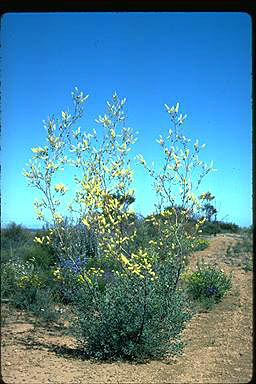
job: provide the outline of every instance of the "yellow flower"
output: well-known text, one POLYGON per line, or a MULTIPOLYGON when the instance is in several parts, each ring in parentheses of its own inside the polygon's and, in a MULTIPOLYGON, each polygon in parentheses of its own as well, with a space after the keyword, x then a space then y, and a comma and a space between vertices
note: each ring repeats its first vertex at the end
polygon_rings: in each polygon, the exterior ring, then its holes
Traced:
POLYGON ((54 213, 54 215, 53 215, 57 222, 60 223, 64 221, 64 218, 59 214, 58 213, 54 213))
POLYGON ((39 243, 39 244, 43 244, 44 236, 42 238, 36 237, 35 237, 33 241, 39 243))
POLYGON ((68 190, 66 189, 64 184, 56 184, 55 187, 55 191, 58 192, 62 192, 64 193, 68 190))
POLYGON ((34 148, 30 149, 33 151, 31 152, 38 153, 44 153, 48 151, 48 148, 47 147, 43 148, 39 147, 38 148, 34 148))
POLYGON ((125 265, 130 264, 128 259, 123 255, 121 255, 121 258, 123 262, 125 265))
POLYGON ((82 221, 82 223, 88 227, 89 229, 90 225, 86 218, 83 218, 82 221))
POLYGON ((80 283, 84 283, 85 281, 82 275, 79 275, 78 279, 76 280, 80 283))

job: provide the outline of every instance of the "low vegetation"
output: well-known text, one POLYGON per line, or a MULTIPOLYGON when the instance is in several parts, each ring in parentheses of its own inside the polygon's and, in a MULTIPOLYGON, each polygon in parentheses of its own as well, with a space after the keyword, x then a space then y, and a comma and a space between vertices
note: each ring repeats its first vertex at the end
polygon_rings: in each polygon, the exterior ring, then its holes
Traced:
POLYGON ((252 227, 250 228, 241 230, 241 235, 239 239, 235 245, 231 245, 227 248, 225 256, 225 261, 232 265, 238 266, 242 268, 246 271, 253 271, 253 261, 252 257, 253 251, 253 238, 252 227))
MULTIPOLYGON (((75 320, 71 327, 78 341, 79 349, 89 358, 110 360, 114 357, 130 359, 131 355, 138 360, 163 355, 166 350, 166 344, 169 339, 173 340, 168 350, 171 353, 182 347, 178 336, 195 311, 209 310, 221 300, 231 287, 231 276, 227 275, 215 265, 208 265, 203 262, 199 263, 195 272, 187 269, 182 273, 180 288, 175 295, 168 294, 172 289, 172 270, 160 272, 166 277, 161 280, 162 286, 158 289, 155 283, 145 285, 134 274, 124 279, 110 274, 103 276, 102 281, 98 280, 98 288, 101 293, 97 304, 78 281, 72 281, 73 277, 68 266, 65 274, 56 268, 57 258, 52 249, 34 242, 34 237, 38 232, 28 230, 19 225, 13 223, 7 227, 1 230, 2 249, 1 268, 1 286, 2 302, 9 303, 9 311, 16 310, 24 310, 34 315, 39 324, 59 323, 63 317, 61 309, 76 303, 69 313, 75 320), (153 335, 162 333, 163 342, 159 344, 153 335), (163 321, 159 322, 160 308, 165 308, 163 321), (112 279, 111 289, 106 284, 105 279, 112 279), (138 320, 131 323, 127 314, 138 320), (143 331, 143 338, 140 331, 142 323, 146 325, 143 331), (168 324, 175 324, 175 328, 170 328, 168 324), (158 332, 155 327, 162 327, 158 332), (134 286, 139 287, 134 292, 134 286), (97 314, 102 313, 102 318, 97 314)), ((252 231, 241 230, 241 239, 233 247, 229 247, 225 258, 226 262, 242 267, 249 272, 252 268, 251 254, 252 250, 252 231)), ((195 244, 195 251, 201 251, 209 245, 209 240, 199 239, 195 244)), ((141 223, 148 223, 140 217, 139 224, 141 238, 137 238, 137 244, 145 240, 146 232, 141 223)), ((40 235, 47 234, 47 229, 40 231, 40 235)), ((2 322, 7 321, 3 315, 2 322)))
POLYGON ((183 273, 181 280, 185 282, 186 286, 186 291, 191 299, 198 302, 203 309, 207 310, 212 308, 213 306, 221 301, 226 293, 231 289, 232 283, 232 275, 227 276, 224 271, 219 269, 218 266, 207 264, 202 261, 198 261, 196 271, 187 271, 183 273))

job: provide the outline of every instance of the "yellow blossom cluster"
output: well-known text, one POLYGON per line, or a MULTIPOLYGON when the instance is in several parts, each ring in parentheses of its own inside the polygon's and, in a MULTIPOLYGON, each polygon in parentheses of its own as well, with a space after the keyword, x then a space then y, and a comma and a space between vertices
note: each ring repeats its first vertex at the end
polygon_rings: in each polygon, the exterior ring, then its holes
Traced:
POLYGON ((56 184, 55 187, 54 186, 56 192, 66 193, 67 191, 67 189, 64 184, 56 184))
MULTIPOLYGON (((48 134, 47 139, 49 147, 32 148, 32 152, 36 154, 29 170, 23 173, 30 181, 31 185, 35 186, 44 193, 44 201, 35 203, 36 213, 39 219, 44 220, 44 214, 43 210, 48 209, 52 217, 55 230, 60 240, 60 249, 64 249, 62 224, 64 220, 61 209, 56 210, 56 206, 61 204, 61 200, 54 200, 56 191, 61 198, 68 191, 64 183, 53 184, 53 179, 57 172, 66 164, 79 168, 83 177, 75 179, 78 189, 72 204, 68 204, 74 212, 73 205, 78 206, 77 210, 83 223, 88 229, 92 229, 97 239, 99 250, 102 257, 115 259, 122 267, 122 271, 117 273, 131 273, 143 279, 147 276, 152 280, 157 278, 153 266, 154 260, 163 256, 181 263, 184 258, 183 252, 193 237, 184 228, 189 216, 185 210, 165 209, 165 203, 169 202, 174 208, 174 200, 171 186, 178 191, 181 208, 187 207, 192 210, 200 204, 193 190, 191 171, 193 167, 201 165, 197 155, 199 151, 199 143, 197 139, 192 148, 188 148, 189 140, 182 134, 178 132, 179 128, 184 122, 186 115, 179 114, 179 103, 171 107, 165 104, 168 113, 174 125, 174 129, 169 129, 169 135, 166 139, 161 136, 157 141, 160 145, 164 156, 165 162, 162 169, 158 172, 149 167, 142 154, 136 156, 137 162, 144 167, 155 180, 156 193, 162 199, 158 210, 159 214, 151 215, 147 220, 149 224, 153 226, 159 235, 157 239, 149 241, 144 248, 137 251, 130 251, 129 245, 135 241, 137 235, 135 227, 132 223, 132 212, 128 210, 129 201, 128 197, 133 195, 131 184, 133 180, 133 173, 128 156, 132 146, 136 141, 131 129, 122 124, 125 117, 123 109, 126 99, 120 100, 114 93, 112 103, 108 102, 108 112, 98 117, 96 121, 104 131, 102 142, 99 146, 99 136, 95 129, 90 133, 82 132, 80 127, 72 132, 70 128, 73 122, 79 118, 81 113, 81 103, 89 96, 80 95, 77 90, 73 95, 76 104, 75 115, 71 116, 68 112, 61 112, 62 121, 50 119, 46 125, 48 134), (65 148, 68 153, 68 157, 64 155, 65 148)), ((80 282, 92 284, 92 277, 101 275, 105 272, 99 268, 91 268, 78 278, 80 282)), ((51 235, 44 237, 35 237, 34 241, 40 244, 51 242, 51 235)), ((204 221, 200 221, 194 226, 197 232, 204 221)), ((201 178, 211 169, 206 167, 203 172, 201 178)), ((57 279, 61 272, 56 270, 54 275, 57 279)))

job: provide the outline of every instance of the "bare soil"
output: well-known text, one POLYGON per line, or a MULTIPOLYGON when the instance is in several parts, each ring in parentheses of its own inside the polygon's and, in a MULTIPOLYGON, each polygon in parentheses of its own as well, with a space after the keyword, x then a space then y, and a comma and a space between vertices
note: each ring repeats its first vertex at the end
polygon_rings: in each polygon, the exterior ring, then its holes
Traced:
POLYGON ((239 267, 225 263, 225 253, 228 245, 237 241, 238 237, 229 235, 219 235, 211 238, 209 247, 203 251, 193 254, 190 267, 194 268, 198 259, 203 256, 206 262, 216 263, 226 272, 233 271, 233 288, 216 307, 208 312, 201 312, 194 316, 183 332, 183 338, 186 343, 183 353, 172 359, 164 361, 153 361, 147 364, 134 364, 122 362, 116 363, 93 363, 75 356, 76 348, 75 340, 71 337, 63 327, 35 327, 32 320, 27 318, 23 312, 16 312, 8 320, 2 329, 1 368, 3 380, 7 384, 14 384, 24 383, 28 384, 45 383, 63 384, 80 383, 246 383, 252 379, 252 272, 246 272, 239 267))

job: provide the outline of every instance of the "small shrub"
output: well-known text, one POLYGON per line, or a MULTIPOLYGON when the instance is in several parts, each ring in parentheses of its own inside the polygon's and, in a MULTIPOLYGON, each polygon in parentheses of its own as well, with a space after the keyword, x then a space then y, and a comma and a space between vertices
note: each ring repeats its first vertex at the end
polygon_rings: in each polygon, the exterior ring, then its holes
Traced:
POLYGON ((88 263, 88 258, 84 257, 77 256, 72 258, 63 260, 58 263, 58 267, 53 269, 53 275, 55 280, 58 284, 58 294, 59 298, 62 302, 67 304, 72 302, 77 293, 77 290, 79 286, 79 282, 78 277, 84 272, 86 268, 88 263))
POLYGON ((75 225, 73 221, 67 218, 66 217, 60 229, 55 227, 50 230, 49 229, 45 230, 38 231, 34 237, 41 238, 49 236, 51 240, 50 242, 44 241, 40 244, 38 246, 47 251, 52 258, 55 262, 59 262, 68 257, 68 259, 70 255, 77 257, 84 256, 87 258, 95 258, 97 251, 97 241, 94 234, 93 230, 89 229, 79 221, 75 225), (65 251, 60 251, 60 245, 59 247, 60 237, 59 239, 60 233, 62 240, 62 247, 65 251))
POLYGON ((49 268, 53 266, 55 262, 55 259, 53 255, 46 249, 37 244, 33 244, 31 245, 27 245, 17 250, 17 256, 18 256, 20 260, 24 260, 25 264, 27 262, 33 265, 37 268, 45 270, 49 270, 49 268))
POLYGON ((219 224, 221 232, 225 232, 238 233, 240 229, 240 228, 237 224, 233 223, 229 223, 219 222, 219 224))
POLYGON ((206 222, 202 227, 202 234, 207 235, 216 235, 217 233, 221 233, 220 223, 216 221, 211 221, 213 222, 206 222))
POLYGON ((32 239, 31 238, 31 234, 24 228, 20 225, 18 225, 13 222, 9 224, 6 228, 1 229, 1 249, 12 249, 18 247, 32 239))
POLYGON ((240 232, 245 236, 250 237, 252 237, 253 233, 253 227, 252 225, 248 227, 245 227, 241 228, 240 232))
POLYGON ((1 252, 1 266, 6 263, 11 259, 13 255, 13 251, 6 249, 2 249, 1 252))
POLYGON ((246 256, 243 261, 242 267, 245 272, 251 272, 253 269, 253 261, 251 257, 248 257, 246 256))
POLYGON ((26 310, 31 312, 40 320, 44 322, 53 322, 57 321, 60 317, 60 313, 56 308, 56 302, 54 294, 54 291, 50 288, 45 287, 43 288, 37 288, 35 291, 34 301, 25 308, 26 310))
MULTIPOLYGON (((46 242, 42 242, 44 243, 39 243, 35 244, 37 248, 41 250, 43 254, 47 254, 47 258, 54 262, 57 260, 55 248, 54 248, 53 244, 49 244, 46 242)), ((35 233, 34 238, 42 238, 50 235, 50 230, 48 229, 40 229, 42 230, 37 230, 35 233)))
POLYGON ((183 273, 182 278, 186 283, 186 290, 188 294, 192 299, 197 301, 201 303, 203 307, 208 308, 212 307, 216 303, 220 302, 228 290, 230 290, 232 284, 231 281, 231 275, 227 276, 224 272, 215 266, 212 265, 208 265, 203 262, 198 262, 196 271, 192 272, 183 273))
POLYGON ((194 249, 195 252, 201 251, 209 247, 209 241, 207 240, 202 239, 198 239, 195 244, 194 249))
POLYGON ((84 354, 90 358, 101 360, 112 360, 123 359, 143 361, 150 358, 160 358, 167 354, 174 354, 183 349, 178 337, 191 316, 187 308, 184 293, 179 290, 172 292, 171 273, 165 268, 161 273, 161 277, 158 282, 148 279, 142 280, 134 274, 120 277, 115 274, 110 283, 106 284, 104 290, 99 289, 96 281, 92 292, 88 287, 83 286, 76 297, 75 312, 75 320, 73 324, 73 331, 84 354))
POLYGON ((202 227, 202 233, 206 235, 215 235, 218 233, 224 233, 228 232, 233 233, 237 233, 240 231, 240 227, 237 225, 233 223, 226 223, 219 221, 207 221, 202 227))
POLYGON ((56 294, 56 289, 54 289, 54 282, 51 276, 51 271, 47 271, 35 269, 33 265, 28 262, 23 263, 19 262, 10 261, 3 265, 1 272, 1 294, 2 298, 7 299, 12 306, 18 309, 32 312, 37 316, 43 319, 53 320, 57 318, 54 307, 56 294))
POLYGON ((23 266, 20 265, 20 264, 9 261, 10 262, 7 262, 1 266, 1 297, 4 299, 8 299, 12 297, 14 297, 13 296, 17 290, 17 276, 19 272, 16 270, 20 269, 20 273, 22 273, 23 266))
POLYGON ((237 242, 233 247, 234 254, 235 253, 253 252, 253 248, 252 237, 247 236, 243 236, 242 239, 242 240, 237 241, 237 242))
POLYGON ((240 266, 246 271, 252 271, 253 267, 253 257, 252 259, 253 249, 252 234, 243 234, 242 239, 238 241, 233 245, 229 245, 227 248, 225 261, 232 264, 233 265, 240 266))

